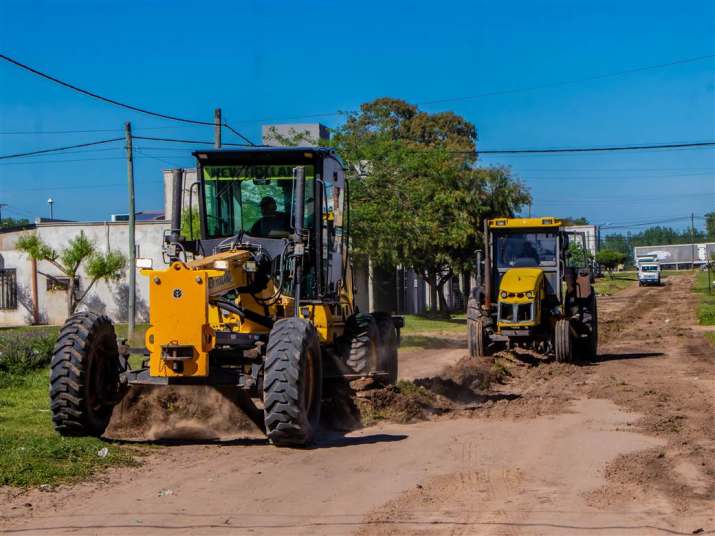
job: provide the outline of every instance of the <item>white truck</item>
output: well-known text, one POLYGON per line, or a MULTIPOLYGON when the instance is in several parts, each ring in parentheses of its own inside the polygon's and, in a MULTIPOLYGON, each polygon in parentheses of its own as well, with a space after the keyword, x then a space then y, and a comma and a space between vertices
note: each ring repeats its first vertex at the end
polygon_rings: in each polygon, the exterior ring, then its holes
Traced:
POLYGON ((644 261, 638 263, 638 280, 639 286, 652 285, 661 286, 661 271, 660 264, 656 261, 644 261))

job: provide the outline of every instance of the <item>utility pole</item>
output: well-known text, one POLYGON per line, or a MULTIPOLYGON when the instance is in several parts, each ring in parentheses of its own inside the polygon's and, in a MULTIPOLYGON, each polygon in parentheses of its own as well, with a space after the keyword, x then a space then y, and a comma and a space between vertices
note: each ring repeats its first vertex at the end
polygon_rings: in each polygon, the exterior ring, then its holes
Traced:
POLYGON ((129 242, 129 285, 128 308, 128 331, 127 338, 131 346, 133 340, 135 324, 135 306, 136 284, 136 264, 135 257, 136 253, 135 242, 135 198, 134 181, 133 158, 131 126, 131 122, 125 122, 125 129, 127 166, 127 171, 129 198, 128 228, 129 242))
POLYGON ((694 220, 694 213, 691 212, 691 270, 694 270, 695 268, 694 262, 695 258, 695 240, 694 235, 695 237, 694 220))
POLYGON ((222 145, 222 139, 221 141, 222 131, 222 117, 221 110, 222 109, 218 108, 214 110, 215 140, 215 148, 220 149, 222 145))

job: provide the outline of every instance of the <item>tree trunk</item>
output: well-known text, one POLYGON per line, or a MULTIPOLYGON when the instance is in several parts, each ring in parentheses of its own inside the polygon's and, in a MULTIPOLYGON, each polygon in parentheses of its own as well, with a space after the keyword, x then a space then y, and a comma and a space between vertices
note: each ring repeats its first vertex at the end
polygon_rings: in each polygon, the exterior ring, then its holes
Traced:
POLYGON ((67 305, 67 317, 69 318, 74 312, 77 304, 75 302, 75 278, 70 276, 68 284, 67 305))
POLYGON ((451 269, 450 269, 447 274, 443 274, 436 284, 437 296, 438 294, 440 311, 446 314, 450 313, 449 312, 449 307, 446 299, 444 295, 444 288, 447 282, 450 281, 453 276, 451 269))
POLYGON ((446 314, 449 308, 446 299, 444 295, 444 287, 449 278, 443 278, 437 285, 437 293, 439 301, 439 307, 440 311, 446 314))
POLYGON ((437 311, 437 295, 437 278, 436 273, 432 272, 427 272, 426 276, 426 280, 429 286, 430 292, 430 306, 433 310, 437 311))

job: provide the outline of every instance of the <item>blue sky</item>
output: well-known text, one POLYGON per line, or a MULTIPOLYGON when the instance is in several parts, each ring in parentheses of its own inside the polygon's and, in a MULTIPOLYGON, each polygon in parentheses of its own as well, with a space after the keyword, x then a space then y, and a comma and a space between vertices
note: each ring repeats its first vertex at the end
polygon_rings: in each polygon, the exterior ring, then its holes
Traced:
MULTIPOLYGON (((389 95, 417 103, 536 86, 670 62, 715 53, 715 1, 667 2, 663 1, 361 2, 218 2, 0 1, 0 52, 105 96, 169 114, 211 121, 213 108, 221 106, 226 120, 256 141, 263 122, 321 121, 330 127, 339 124, 340 116, 303 117, 352 109, 373 98, 389 95)), ((427 111, 453 110, 477 125, 480 149, 621 145, 715 140, 715 60, 710 59, 587 82, 424 106, 427 111)), ((627 224, 703 214, 715 208, 715 150, 711 149, 584 155, 483 157, 481 164, 508 164, 533 191, 535 214, 586 216, 594 223, 627 224)), ((120 136, 123 122, 130 119, 137 135, 211 140, 212 128, 181 125, 119 109, 67 90, 1 62, 0 75, 0 155, 120 136), (103 132, 41 135, 36 132, 107 129, 103 132)), ((76 152, 0 162, 0 202, 8 204, 2 214, 20 217, 48 216, 47 197, 54 198, 56 218, 101 220, 126 210, 126 170, 121 143, 76 152)), ((191 146, 137 141, 137 208, 149 210, 162 207, 161 169, 191 164, 191 146)), ((224 141, 240 141, 225 132, 224 141)), ((683 228, 686 220, 671 224, 683 228)))

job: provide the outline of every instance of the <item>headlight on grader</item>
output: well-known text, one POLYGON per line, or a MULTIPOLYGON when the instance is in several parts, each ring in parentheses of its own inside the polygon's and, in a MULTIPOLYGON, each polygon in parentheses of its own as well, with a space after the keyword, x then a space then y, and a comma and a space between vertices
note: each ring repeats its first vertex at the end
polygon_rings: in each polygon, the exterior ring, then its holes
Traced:
POLYGON ((532 291, 527 291, 526 293, 526 297, 530 299, 533 299, 535 297, 535 293, 532 291))
POLYGON ((501 298, 506 299, 508 295, 506 291, 502 291, 500 294, 501 298))

